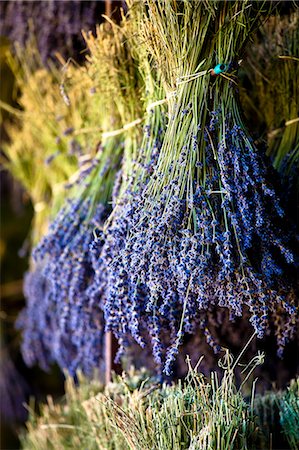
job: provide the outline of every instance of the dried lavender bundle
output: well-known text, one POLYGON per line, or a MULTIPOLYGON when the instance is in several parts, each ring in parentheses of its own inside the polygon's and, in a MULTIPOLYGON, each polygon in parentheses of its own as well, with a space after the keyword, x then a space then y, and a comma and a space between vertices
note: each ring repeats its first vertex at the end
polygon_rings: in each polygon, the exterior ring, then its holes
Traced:
POLYGON ((25 361, 29 365, 37 363, 44 369, 48 368, 51 363, 55 361, 62 369, 66 369, 73 375, 79 367, 87 374, 91 374, 93 369, 98 366, 102 352, 103 324, 103 316, 99 303, 93 303, 87 293, 87 289, 94 276, 89 249, 89 245, 93 238, 93 229, 104 220, 106 212, 102 204, 98 205, 91 219, 87 223, 88 210, 90 206, 90 201, 83 202, 81 200, 71 202, 69 207, 64 208, 59 214, 51 225, 49 232, 34 251, 33 255, 36 262, 35 270, 28 273, 25 282, 24 292, 27 302, 26 308, 21 315, 18 321, 18 328, 23 329, 23 338, 22 351, 25 361))
POLYGON ((294 172, 298 169, 299 155, 299 116, 298 112, 299 84, 299 11, 294 4, 289 15, 273 15, 262 26, 254 43, 250 48, 245 66, 246 73, 254 89, 250 96, 248 92, 243 92, 241 99, 266 128, 267 134, 267 153, 270 157, 275 168, 284 177, 296 177, 294 172))
MULTIPOLYGON (((15 326, 23 332, 22 353, 25 362, 29 367, 37 364, 44 370, 48 370, 55 361, 62 369, 67 368, 70 374, 74 375, 79 366, 85 373, 90 374, 102 356, 103 320, 100 308, 90 304, 86 304, 80 309, 80 305, 69 305, 67 312, 65 305, 60 305, 53 296, 53 290, 50 285, 51 281, 43 274, 43 267, 37 263, 34 271, 28 272, 25 277, 24 294, 27 302, 26 307, 21 313, 15 326), (67 313, 72 315, 72 321, 68 320, 67 313)), ((87 264, 84 265, 88 271, 87 264)))
POLYGON ((21 314, 17 326, 23 330, 22 352, 26 363, 30 365, 37 363, 46 370, 53 361, 73 375, 80 367, 86 374, 91 374, 94 368, 98 367, 103 348, 103 316, 99 301, 89 296, 88 289, 95 275, 92 265, 92 254, 89 247, 94 238, 93 231, 105 221, 110 207, 105 204, 111 196, 114 177, 120 163, 121 147, 111 138, 103 147, 95 160, 90 174, 81 174, 77 195, 66 202, 51 224, 47 233, 34 249, 32 254, 34 262, 32 271, 27 274, 24 289, 26 308, 21 314))
MULTIPOLYGON (((94 284, 90 288, 91 295, 100 297, 104 296, 104 308, 106 324, 106 330, 113 330, 119 340, 120 348, 118 354, 119 358, 125 346, 132 346, 132 335, 140 345, 145 346, 148 337, 140 337, 139 331, 138 318, 143 316, 143 311, 135 309, 135 305, 123 305, 123 299, 127 294, 127 285, 121 274, 125 274, 122 267, 123 261, 121 257, 127 237, 130 233, 132 214, 142 200, 138 189, 138 185, 144 185, 148 182, 157 162, 165 128, 165 109, 167 102, 165 91, 144 41, 137 33, 138 25, 138 19, 145 6, 138 2, 130 11, 130 26, 127 31, 127 35, 140 76, 144 84, 143 103, 144 107, 143 120, 143 137, 136 152, 125 152, 122 169, 115 187, 115 194, 113 199, 114 209, 107 222, 91 246, 91 250, 94 254, 94 268, 96 275, 94 284), (124 306, 131 317, 130 325, 125 323, 124 306), (120 333, 115 329, 119 326, 126 328, 126 333, 120 333), (101 249, 104 240, 103 250, 101 249)), ((155 320, 145 325, 152 331, 155 326, 155 320)), ((126 251, 125 257, 130 259, 130 251, 126 251)), ((156 338, 150 333, 153 346, 156 338)), ((139 293, 143 297, 142 286, 139 293)))
MULTIPOLYGON (((25 286, 26 307, 18 321, 18 328, 23 330, 23 340, 22 351, 25 362, 29 365, 37 363, 45 370, 53 361, 73 375, 79 368, 89 375, 99 364, 103 349, 103 316, 99 299, 89 295, 89 287, 95 275, 92 262, 93 256, 89 248, 94 238, 94 230, 103 224, 110 208, 105 203, 110 196, 117 164, 110 158, 104 165, 98 164, 87 178, 89 182, 77 197, 67 202, 50 225, 49 230, 33 251, 34 269, 27 274, 25 286), (106 191, 110 185, 110 195, 106 191), (36 285, 40 286, 37 290, 36 285)), ((107 154, 114 152, 114 159, 121 154, 113 140, 107 154)))
MULTIPOLYGON (((154 283, 153 276, 147 272, 147 268, 141 266, 143 253, 154 256, 158 252, 151 246, 152 240, 148 234, 158 237, 163 228, 163 224, 157 223, 141 235, 139 241, 131 240, 132 230, 138 227, 139 218, 147 211, 140 207, 144 202, 143 191, 153 176, 158 181, 156 171, 160 150, 164 137, 165 120, 161 114, 160 107, 174 94, 165 82, 160 83, 163 78, 163 73, 157 77, 156 83, 151 73, 145 70, 146 90, 149 94, 148 99, 148 113, 144 130, 144 137, 138 160, 127 183, 123 183, 122 191, 113 214, 106 231, 104 247, 98 265, 106 268, 107 274, 102 289, 106 291, 105 311, 106 329, 114 332, 120 342, 119 357, 124 351, 125 347, 129 345, 132 337, 142 346, 146 346, 146 341, 149 335, 152 345, 156 361, 162 364, 162 344, 160 338, 161 322, 163 318, 151 299, 152 293, 145 287, 149 276, 154 290, 154 283), (150 310, 148 306, 151 302, 154 306, 150 310)), ((157 62, 152 58, 152 49, 147 46, 149 40, 146 33, 149 28, 154 36, 155 31, 150 21, 142 22, 146 18, 142 14, 138 16, 138 8, 141 2, 135 2, 131 11, 132 22, 136 21, 139 37, 137 45, 139 54, 142 48, 144 52, 143 62, 147 60, 148 55, 151 55, 151 70, 157 69, 157 62), (144 24, 143 35, 140 33, 142 24, 144 24)), ((149 211, 149 218, 153 218, 153 211, 149 211)), ((176 329, 172 328, 173 333, 172 338, 176 335, 176 329)))
POLYGON ((140 177, 121 212, 116 206, 117 219, 112 222, 101 257, 108 262, 108 285, 105 306, 106 327, 115 333, 123 349, 132 337, 141 345, 145 345, 145 338, 150 335, 155 359, 168 375, 185 333, 194 333, 201 329, 216 352, 220 349, 209 330, 208 313, 215 308, 228 308, 232 320, 248 308, 251 316, 250 321, 259 338, 268 331, 270 315, 275 320, 279 354, 293 333, 296 315, 295 299, 286 277, 288 266, 294 265, 294 257, 288 246, 289 235, 283 231, 283 212, 273 188, 268 184, 266 168, 242 122, 236 94, 236 74, 240 55, 259 19, 262 5, 245 2, 186 2, 148 0, 140 26, 140 31, 159 71, 168 100, 168 124, 154 165, 149 170, 144 180, 140 177))
MULTIPOLYGON (((150 331, 152 345, 155 346, 155 337, 156 317, 141 325, 139 321, 145 315, 142 306, 132 302, 125 303, 130 295, 128 291, 129 286, 127 278, 129 275, 122 265, 134 263, 131 259, 131 249, 125 245, 131 229, 133 214, 142 201, 141 196, 133 190, 136 180, 147 176, 156 163, 161 145, 161 134, 163 134, 163 115, 161 122, 157 124, 157 115, 150 113, 151 117, 145 127, 145 134, 139 155, 143 155, 143 161, 139 159, 138 167, 140 171, 139 175, 134 171, 127 177, 123 176, 121 185, 117 196, 114 201, 116 205, 112 215, 100 236, 95 239, 91 249, 95 253, 94 266, 96 274, 95 284, 91 288, 90 292, 97 296, 102 295, 105 299, 103 303, 104 307, 106 326, 107 331, 113 331, 119 340, 120 347, 118 356, 120 357, 126 345, 131 345, 132 337, 143 347, 146 341, 141 337, 140 326, 150 331), (125 332, 119 332, 121 326, 125 332), (130 316, 130 323, 125 319, 130 316), (104 240, 102 251, 101 246, 104 240)), ((135 291, 130 294, 144 300, 144 306, 148 302, 147 295, 136 278, 135 291)), ((141 244, 144 245, 143 251, 151 251, 144 239, 141 244)), ((136 275, 132 273, 133 278, 136 275)))
POLYGON ((101 27, 96 38, 91 35, 86 37, 91 53, 87 71, 94 83, 95 89, 100 91, 102 103, 99 107, 102 142, 95 157, 85 170, 79 171, 71 181, 72 189, 70 199, 60 211, 50 226, 48 232, 34 249, 33 254, 35 265, 32 273, 28 275, 26 288, 27 306, 19 321, 19 327, 23 329, 24 342, 23 347, 24 358, 30 364, 38 362, 45 368, 53 361, 57 362, 62 369, 67 369, 72 375, 80 368, 87 374, 91 374, 93 369, 99 366, 102 353, 103 319, 100 294, 92 295, 91 287, 96 275, 93 262, 95 255, 90 249, 97 228, 101 228, 111 208, 109 204, 115 176, 119 170, 123 152, 133 152, 136 147, 136 140, 138 135, 135 131, 124 141, 119 132, 110 132, 113 123, 120 131, 124 120, 136 115, 140 104, 139 97, 134 110, 132 97, 128 103, 126 96, 129 90, 136 87, 135 78, 130 78, 127 86, 127 73, 132 73, 131 60, 124 54, 125 48, 121 43, 121 36, 117 34, 117 30, 101 27), (112 90, 122 83, 126 84, 127 92, 122 92, 116 97, 112 96, 112 90), (100 90, 104 77, 111 82, 111 90, 104 88, 100 90), (44 292, 40 288, 37 292, 33 286, 37 282, 42 283, 44 292), (38 334, 40 345, 32 344, 38 334), (53 339, 49 341, 49 327, 52 331, 53 339), (48 320, 50 324, 48 328, 43 326, 48 320))

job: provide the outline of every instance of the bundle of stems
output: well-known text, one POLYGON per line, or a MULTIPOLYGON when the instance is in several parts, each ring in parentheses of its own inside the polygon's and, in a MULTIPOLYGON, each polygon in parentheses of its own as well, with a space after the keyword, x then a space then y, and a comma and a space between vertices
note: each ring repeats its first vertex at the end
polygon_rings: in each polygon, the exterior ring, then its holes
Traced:
MULTIPOLYGON (((138 312, 128 303, 123 302, 123 296, 126 292, 127 287, 119 274, 122 269, 122 261, 120 257, 126 239, 130 232, 130 218, 133 210, 140 200, 137 195, 132 204, 132 196, 136 191, 138 186, 148 182, 156 164, 163 139, 166 119, 165 112, 167 105, 166 94, 151 53, 148 49, 143 38, 139 33, 139 22, 143 15, 145 4, 140 3, 132 3, 126 33, 126 38, 132 52, 133 58, 144 87, 141 97, 143 108, 142 120, 143 130, 137 152, 124 152, 124 156, 119 189, 114 201, 114 209, 100 233, 100 239, 95 239, 93 247, 98 257, 94 259, 94 269, 97 275, 91 288, 95 296, 104 293, 105 299, 103 303, 106 323, 106 330, 115 332, 120 344, 118 358, 122 355, 124 348, 128 343, 126 339, 122 342, 123 334, 116 332, 116 324, 121 322, 122 326, 126 327, 125 320, 126 314, 122 313, 122 308, 127 308, 127 313, 131 315, 131 322, 128 326, 132 330, 133 336, 138 322, 138 312), (113 301, 119 305, 117 313, 113 309, 113 301), (104 239, 103 249, 100 248, 104 239), (114 242, 117 236, 118 242, 114 242)), ((144 339, 137 339, 140 345, 144 345, 144 339)), ((131 346, 132 340, 127 332, 131 346)), ((126 252, 127 257, 130 258, 130 253, 126 252)), ((132 124, 136 123, 136 119, 132 124)))
POLYGON ((299 378, 296 379, 291 381, 290 385, 284 395, 279 396, 277 401, 279 410, 280 420, 281 425, 285 436, 292 450, 299 450, 299 425, 298 421, 299 413, 299 378))
POLYGON ((35 41, 31 39, 25 49, 17 48, 16 56, 7 55, 15 75, 16 84, 15 89, 21 92, 18 102, 21 109, 13 109, 1 103, 0 107, 10 110, 16 119, 5 124, 9 138, 9 143, 5 145, 4 150, 7 159, 3 163, 22 184, 31 197, 35 212, 32 241, 36 243, 39 238, 46 232, 50 217, 54 216, 62 205, 65 197, 69 195, 69 180, 73 178, 76 172, 85 170, 89 162, 96 154, 103 126, 102 122, 107 120, 107 115, 113 115, 117 117, 109 103, 105 108, 100 90, 94 92, 93 83, 86 66, 80 67, 74 62, 61 60, 62 68, 58 69, 50 62, 47 68, 42 64, 35 41))
POLYGON ((130 21, 123 14, 121 23, 118 25, 109 19, 107 22, 97 27, 97 35, 95 38, 92 33, 83 33, 90 53, 87 57, 91 77, 97 90, 97 86, 104 91, 104 95, 112 99, 120 120, 118 124, 112 119, 110 127, 103 135, 104 140, 116 136, 120 137, 123 143, 124 151, 122 170, 124 172, 130 169, 125 167, 137 158, 138 148, 142 134, 143 109, 144 84, 137 67, 132 54, 132 47, 127 40, 128 31, 130 27, 130 21), (103 71, 103 65, 107 67, 103 71))
POLYGON ((216 352, 221 349, 209 332, 208 313, 216 308, 228 308, 232 320, 248 309, 250 313, 250 320, 258 336, 262 337, 268 330, 270 315, 275 321, 279 354, 293 333, 296 315, 294 293, 287 282, 285 274, 294 261, 294 257, 288 246, 288 236, 281 233, 283 211, 268 178, 266 167, 243 123, 236 91, 238 62, 246 44, 258 25, 262 13, 267 14, 269 5, 265 3, 251 4, 246 1, 221 2, 159 1, 147 0, 138 25, 140 40, 152 56, 151 64, 156 68, 168 101, 168 120, 156 161, 144 181, 140 165, 135 170, 138 181, 128 193, 126 207, 118 211, 119 217, 114 222, 104 247, 102 258, 108 260, 108 286, 105 305, 106 327, 114 332, 123 348, 128 345, 131 336, 144 347, 146 336, 150 335, 155 359, 168 375, 185 333, 194 333, 201 329, 216 352))
POLYGON ((250 95, 245 91, 243 95, 244 102, 248 107, 259 119, 266 129, 267 153, 270 157, 275 168, 285 177, 289 177, 298 166, 299 156, 299 119, 298 115, 299 81, 299 9, 294 6, 294 11, 289 15, 282 16, 277 14, 270 17, 260 29, 254 45, 250 44, 250 50, 246 59, 245 69, 252 86, 250 95))
MULTIPOLYGON (((42 405, 40 417, 31 409, 26 433, 22 438, 22 448, 39 450, 57 448, 61 449, 79 447, 106 450, 174 450, 251 449, 270 449, 271 436, 263 427, 262 416, 260 405, 267 400, 268 396, 255 396, 256 382, 248 382, 248 376, 263 359, 263 355, 257 355, 244 369, 241 385, 236 379, 235 373, 238 363, 227 352, 221 363, 222 371, 221 377, 213 372, 208 379, 199 370, 199 363, 193 368, 188 360, 189 371, 186 378, 173 385, 159 385, 145 370, 137 371, 132 369, 125 375, 114 377, 113 382, 104 387, 98 382, 87 380, 80 374, 77 387, 69 377, 66 382, 66 394, 63 402, 54 402, 50 398, 47 405, 42 405)), ((271 394, 279 406, 281 400, 288 397, 288 390, 294 393, 297 382, 293 382, 287 391, 271 394)), ((271 448, 275 448, 282 430, 279 429, 271 448)), ((297 411, 294 403, 289 411, 289 416, 297 411)), ((295 441, 289 445, 292 450, 297 450, 295 441)))

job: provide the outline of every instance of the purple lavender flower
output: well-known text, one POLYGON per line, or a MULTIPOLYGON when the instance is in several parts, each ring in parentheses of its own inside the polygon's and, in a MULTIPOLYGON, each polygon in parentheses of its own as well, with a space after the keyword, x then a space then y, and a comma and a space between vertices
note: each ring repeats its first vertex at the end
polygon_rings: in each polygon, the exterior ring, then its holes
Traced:
POLYGON ((90 199, 85 201, 80 200, 70 201, 68 206, 61 210, 51 225, 48 233, 34 250, 33 254, 36 264, 35 270, 28 273, 25 280, 24 291, 26 299, 26 307, 19 317, 18 328, 23 329, 23 340, 22 349, 25 362, 29 365, 38 364, 46 371, 51 363, 56 362, 62 368, 73 374, 80 368, 87 374, 91 374, 93 370, 99 366, 103 348, 103 314, 100 306, 101 298, 89 294, 89 289, 95 276, 92 262, 93 254, 89 249, 94 237, 94 230, 101 225, 106 216, 106 209, 101 203, 92 211, 90 199))
MULTIPOLYGON (((236 125, 227 126, 232 122, 231 115, 227 124, 224 139, 219 139, 219 128, 223 122, 219 111, 211 116, 212 124, 209 128, 212 141, 200 138, 201 129, 197 126, 198 134, 197 142, 204 142, 206 175, 204 183, 197 168, 202 166, 194 163, 194 192, 190 200, 175 178, 161 190, 160 198, 148 199, 148 182, 139 185, 139 190, 127 190, 119 200, 100 255, 94 263, 105 271, 105 277, 100 277, 98 284, 105 293, 104 311, 107 330, 112 330, 121 344, 122 353, 132 338, 143 347, 149 336, 155 361, 168 374, 185 335, 201 331, 216 353, 221 349, 209 329, 209 320, 216 307, 229 309, 231 321, 242 315, 244 310, 250 310, 250 321, 259 338, 264 336, 269 326, 270 317, 276 322, 278 311, 283 311, 284 323, 289 324, 283 332, 281 326, 277 328, 279 352, 292 336, 297 313, 290 281, 287 276, 290 265, 294 265, 294 256, 288 247, 289 233, 283 233, 282 210, 274 190, 267 182, 267 172, 262 160, 242 128, 236 125), (287 305, 290 297, 291 310, 287 305)), ((147 173, 147 178, 159 180, 158 159, 147 173)), ((181 165, 189 150, 185 147, 177 164, 181 165)))

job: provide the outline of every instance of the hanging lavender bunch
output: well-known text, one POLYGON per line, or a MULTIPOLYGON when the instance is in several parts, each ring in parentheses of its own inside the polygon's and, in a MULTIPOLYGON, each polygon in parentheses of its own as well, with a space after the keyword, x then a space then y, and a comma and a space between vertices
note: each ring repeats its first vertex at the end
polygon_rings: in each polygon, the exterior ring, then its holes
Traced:
POLYGON ((57 340, 57 334, 53 332, 56 330, 55 324, 56 320, 56 316, 50 308, 51 302, 49 298, 49 291, 47 288, 47 282, 45 278, 42 274, 42 267, 37 267, 34 271, 26 272, 24 280, 23 292, 27 303, 26 308, 22 310, 16 322, 16 328, 23 331, 23 339, 21 348, 24 360, 28 366, 32 366, 37 363, 44 370, 48 370, 50 365, 53 361, 51 346, 55 346, 54 342, 57 340))
POLYGON ((79 369, 89 375, 99 366, 103 350, 103 314, 101 308, 100 298, 90 295, 90 287, 93 283, 95 272, 93 268, 93 253, 89 250, 94 238, 94 233, 97 228, 102 227, 110 209, 106 199, 110 198, 114 178, 120 158, 121 148, 114 139, 108 141, 98 153, 95 161, 91 163, 87 172, 85 167, 77 176, 71 188, 79 190, 73 198, 69 199, 50 225, 48 232, 33 250, 34 270, 28 273, 25 282, 26 307, 19 318, 18 327, 23 330, 23 343, 22 348, 25 361, 29 366, 38 363, 45 370, 55 361, 62 369, 74 374, 79 369))
MULTIPOLYGON (((125 243, 130 233, 133 214, 138 209, 142 199, 138 187, 140 185, 146 185, 154 171, 163 139, 165 127, 165 106, 167 102, 161 80, 156 69, 151 62, 152 58, 137 32, 139 15, 145 6, 138 1, 130 11, 130 24, 132 28, 128 30, 127 38, 135 52, 134 57, 141 77, 145 84, 143 97, 145 112, 142 142, 135 151, 125 151, 122 169, 115 185, 113 200, 114 209, 103 229, 98 231, 97 236, 91 248, 95 256, 94 261, 95 278, 94 283, 90 290, 91 295, 104 297, 103 304, 107 331, 113 331, 118 339, 120 344, 118 358, 122 355, 125 347, 132 347, 132 336, 142 347, 150 340, 155 345, 153 333, 147 333, 147 329, 157 326, 157 323, 146 323, 142 325, 144 332, 140 333, 138 320, 145 316, 142 305, 132 304, 128 300, 129 282, 127 278, 127 271, 123 269, 123 257, 130 259, 130 249, 124 250, 125 243), (129 315, 131 320, 129 325, 124 322, 129 315), (104 240, 102 252, 101 246, 104 240)), ((144 299, 144 306, 147 302, 147 292, 139 285, 136 289, 136 295, 144 299)))
MULTIPOLYGON (((153 202, 153 207, 150 211, 145 204, 147 200, 145 193, 151 179, 159 183, 162 173, 157 168, 162 142, 166 139, 162 131, 164 127, 159 122, 160 111, 158 107, 153 109, 148 118, 148 123, 144 129, 144 139, 139 160, 135 164, 131 179, 128 183, 122 183, 125 187, 122 191, 105 236, 105 242, 99 263, 106 269, 106 298, 104 310, 107 330, 112 330, 118 339, 120 346, 118 357, 123 354, 132 337, 144 348, 149 337, 153 350, 153 354, 157 363, 161 365, 165 349, 171 341, 175 341, 182 310, 176 306, 177 293, 172 281, 170 271, 159 254, 161 247, 160 240, 171 249, 171 238, 164 240, 163 233, 168 221, 169 228, 174 230, 181 213, 172 201, 171 207, 173 215, 161 220, 163 209, 157 202, 153 202), (161 304, 161 295, 166 292, 164 299, 161 304)), ((139 50, 155 36, 155 26, 145 15, 134 17, 144 35, 140 35, 139 50), (148 29, 154 34, 150 38, 146 34, 148 29)), ((173 94, 173 89, 166 84, 162 73, 160 79, 160 99, 165 97, 176 100, 173 94)), ((198 56, 202 49, 200 45, 192 47, 198 56)), ((201 34, 197 28, 191 33, 204 35, 207 30, 207 25, 201 34)), ((164 67, 165 60, 158 62, 154 61, 154 65, 164 67)), ((170 121, 177 106, 175 103, 173 112, 169 112, 170 121)), ((146 48, 149 54, 153 53, 151 48, 146 48)), ((153 91, 153 100, 158 92, 153 91)), ((190 7, 188 16, 192 16, 190 7)), ((194 15, 199 14, 198 7, 194 15)), ((136 12, 132 9, 131 16, 136 12)), ((164 18, 164 24, 169 22, 164 18)), ((193 23, 200 24, 195 19, 193 23)), ((165 52, 161 52, 162 58, 165 52)), ((151 80, 150 76, 145 79, 151 80)), ((164 197, 167 192, 166 186, 164 197)))
POLYGON ((258 36, 248 50, 248 55, 245 65, 246 73, 254 90, 250 97, 248 92, 242 92, 241 100, 251 111, 251 115, 256 115, 260 123, 266 128, 267 136, 267 152, 274 167, 287 182, 287 178, 296 178, 294 172, 298 169, 299 153, 299 127, 298 108, 299 88, 298 84, 299 70, 299 12, 295 5, 290 4, 290 12, 286 15, 275 14, 268 19, 259 30, 258 36))
POLYGON ((135 119, 140 107, 140 99, 132 96, 128 102, 126 95, 134 89, 139 93, 136 71, 126 47, 122 45, 123 33, 121 27, 100 27, 96 38, 91 34, 85 36, 91 54, 88 60, 87 70, 97 89, 101 88, 101 80, 112 83, 102 91, 103 104, 97 107, 102 127, 101 143, 94 159, 88 160, 85 156, 82 168, 72 176, 68 186, 72 191, 71 198, 61 210, 51 224, 47 233, 33 251, 32 255, 37 268, 42 268, 41 274, 46 284, 46 294, 43 299, 40 292, 36 294, 29 292, 27 300, 27 310, 24 314, 29 318, 32 305, 39 301, 43 303, 35 316, 23 325, 23 334, 25 338, 24 355, 29 363, 42 361, 42 356, 34 354, 27 354, 32 337, 31 328, 38 329, 40 343, 48 341, 45 331, 39 327, 39 315, 45 321, 50 313, 53 328, 53 335, 58 337, 41 349, 49 353, 44 355, 46 362, 56 361, 61 368, 73 374, 80 368, 87 374, 91 374, 93 369, 99 367, 103 352, 103 314, 101 309, 103 298, 98 288, 98 284, 104 272, 94 264, 99 256, 103 242, 99 239, 93 244, 98 229, 102 228, 111 208, 110 203, 115 175, 119 170, 123 152, 134 154, 137 148, 138 130, 132 127, 131 132, 122 137, 124 130, 122 125, 135 119), (117 127, 111 131, 111 124, 117 127))
MULTIPOLYGON (((149 334, 152 344, 155 349, 154 329, 158 326, 158 318, 150 322, 141 320, 146 317, 144 306, 146 306, 149 300, 147 291, 136 275, 138 271, 137 260, 131 260, 131 255, 136 256, 136 251, 152 251, 150 244, 143 239, 132 249, 126 242, 133 224, 132 219, 138 220, 135 214, 143 200, 139 194, 133 191, 134 182, 142 176, 146 177, 155 165, 161 144, 159 136, 155 136, 154 145, 150 147, 152 151, 149 161, 145 156, 143 162, 139 166, 142 170, 138 177, 136 172, 132 173, 128 181, 123 183, 122 187, 126 187, 114 201, 116 204, 113 215, 113 219, 106 230, 94 242, 91 250, 96 252, 94 261, 96 274, 94 289, 94 294, 105 296, 104 307, 106 326, 106 331, 113 331, 118 339, 120 347, 118 354, 118 359, 122 355, 125 347, 132 344, 132 337, 144 348, 149 334), (136 263, 135 271, 131 273, 133 278, 131 280, 129 268, 136 263), (98 244, 104 241, 102 252, 98 244), (138 304, 134 301, 135 297, 141 300, 138 304), (129 324, 126 320, 127 316, 131 318, 129 324), (134 284, 134 292, 129 290, 134 284)), ((145 134, 145 140, 152 141, 153 136, 147 124, 145 134)), ((140 156, 145 154, 145 147, 141 147, 140 156)))
POLYGON ((37 363, 45 370, 54 362, 72 375, 79 369, 89 375, 99 365, 103 349, 103 315, 99 300, 89 296, 88 289, 95 275, 92 262, 92 253, 88 250, 93 241, 95 229, 102 226, 109 212, 108 200, 111 196, 114 177, 119 165, 122 149, 117 139, 110 139, 99 147, 96 157, 86 165, 74 176, 70 187, 72 194, 50 225, 48 232, 33 250, 33 270, 27 274, 24 287, 26 306, 18 321, 18 327, 23 333, 22 350, 25 362, 29 365, 37 363))
MULTIPOLYGON (((241 92, 241 101, 247 116, 255 118, 255 122, 260 124, 259 136, 266 133, 267 145, 266 152, 278 173, 281 184, 281 197, 287 209, 287 213, 296 219, 298 213, 297 196, 299 188, 298 180, 299 158, 299 120, 298 115, 299 107, 298 103, 299 99, 299 12, 295 5, 290 2, 288 14, 278 14, 272 15, 259 30, 258 37, 249 46, 244 66, 245 71, 250 83, 254 88, 250 93, 243 88, 241 92)), ((248 121, 249 129, 252 124, 248 121)))
POLYGON ((86 221, 90 207, 90 201, 84 201, 80 200, 70 201, 68 206, 62 209, 50 227, 49 232, 42 240, 34 250, 33 254, 36 264, 35 270, 28 273, 25 279, 24 291, 27 303, 26 309, 21 313, 18 322, 18 328, 23 330, 23 338, 22 351, 25 362, 30 366, 37 363, 46 371, 53 362, 57 362, 62 369, 66 369, 73 375, 79 367, 89 375, 98 364, 102 355, 103 325, 103 316, 99 303, 92 302, 87 293, 87 289, 94 276, 89 248, 90 243, 93 239, 93 230, 104 220, 106 212, 105 208, 101 203, 97 206, 90 220, 86 221))
POLYGON ((146 181, 138 183, 132 196, 126 198, 123 208, 110 228, 102 254, 108 268, 108 286, 105 307, 106 326, 114 332, 122 347, 126 346, 131 335, 141 345, 145 345, 145 337, 150 334, 155 360, 169 373, 185 333, 194 333, 200 328, 215 351, 220 349, 209 330, 208 313, 219 307, 229 309, 231 321, 248 309, 250 313, 250 321, 259 338, 268 331, 270 315, 275 320, 279 353, 293 333, 296 315, 294 294, 286 278, 288 266, 294 265, 294 256, 288 246, 289 236, 281 230, 283 213, 275 193, 267 181, 266 169, 240 119, 239 106, 235 99, 235 80, 232 73, 241 50, 260 14, 246 2, 181 2, 156 2, 147 0, 148 16, 144 16, 143 30, 164 80, 166 92, 176 92, 169 100, 169 121, 156 164, 146 181))

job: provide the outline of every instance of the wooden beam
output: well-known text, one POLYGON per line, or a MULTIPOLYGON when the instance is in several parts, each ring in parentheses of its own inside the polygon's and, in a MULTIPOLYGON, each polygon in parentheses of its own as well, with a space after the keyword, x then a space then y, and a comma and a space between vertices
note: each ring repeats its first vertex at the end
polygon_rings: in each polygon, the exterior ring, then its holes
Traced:
POLYGON ((118 374, 120 374, 122 370, 122 368, 120 364, 116 364, 114 361, 117 353, 118 347, 117 339, 115 337, 112 332, 107 332, 105 335, 105 383, 107 384, 111 381, 112 377, 112 371, 113 371, 118 374))

